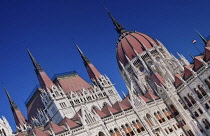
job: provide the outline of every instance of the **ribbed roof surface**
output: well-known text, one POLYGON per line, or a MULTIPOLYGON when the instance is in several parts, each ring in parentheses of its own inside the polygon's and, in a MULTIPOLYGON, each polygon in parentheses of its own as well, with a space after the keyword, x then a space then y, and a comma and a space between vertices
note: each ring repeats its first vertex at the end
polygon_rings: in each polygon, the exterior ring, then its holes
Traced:
POLYGON ((135 51, 139 54, 140 54, 146 50, 152 48, 154 46, 158 46, 159 44, 158 45, 157 41, 145 34, 137 32, 125 32, 123 33, 122 33, 117 44, 117 50, 116 57, 118 62, 120 61, 124 66, 128 63, 127 62, 126 56, 131 60, 135 57, 137 56, 135 52, 135 51))

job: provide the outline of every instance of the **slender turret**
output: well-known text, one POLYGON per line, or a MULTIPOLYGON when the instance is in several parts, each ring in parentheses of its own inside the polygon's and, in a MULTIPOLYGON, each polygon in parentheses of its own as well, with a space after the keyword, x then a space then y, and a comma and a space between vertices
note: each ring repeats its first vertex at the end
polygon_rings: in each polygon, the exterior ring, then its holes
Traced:
POLYGON ((96 68, 87 57, 86 57, 77 44, 75 44, 77 48, 79 53, 80 53, 82 59, 87 71, 89 76, 92 81, 93 78, 96 82, 97 80, 101 75, 100 73, 96 68))
POLYGON ((199 36, 202 40, 205 45, 207 45, 207 41, 195 28, 195 30, 199 36))
POLYGON ((107 8, 106 10, 110 17, 115 27, 115 30, 120 34, 121 34, 126 31, 123 25, 120 24, 112 15, 108 10, 107 8))
POLYGON ((45 72, 41 67, 40 65, 35 59, 29 50, 28 48, 27 51, 29 55, 31 60, 34 67, 34 69, 36 73, 38 79, 41 87, 41 88, 45 89, 43 88, 52 88, 50 87, 54 84, 53 83, 46 73, 45 72))
POLYGON ((12 111, 15 121, 16 125, 18 129, 18 131, 24 131, 26 128, 25 127, 27 123, 26 119, 16 104, 11 97, 9 93, 6 88, 5 86, 4 88, 5 92, 8 98, 10 105, 10 107, 12 111))

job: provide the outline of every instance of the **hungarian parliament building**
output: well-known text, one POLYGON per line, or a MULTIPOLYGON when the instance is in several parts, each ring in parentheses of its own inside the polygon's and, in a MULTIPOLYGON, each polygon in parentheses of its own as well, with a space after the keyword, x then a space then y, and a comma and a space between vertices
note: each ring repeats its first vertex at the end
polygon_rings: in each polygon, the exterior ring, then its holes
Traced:
POLYGON ((197 56, 192 56, 194 62, 190 63, 183 55, 178 54, 179 58, 174 57, 161 42, 151 37, 146 34, 135 31, 128 31, 114 18, 108 10, 107 11, 119 36, 117 40, 116 55, 116 60, 119 71, 127 87, 128 94, 123 93, 122 99, 109 77, 100 73, 100 69, 97 69, 91 61, 82 51, 76 43, 77 48, 91 81, 91 85, 81 77, 74 71, 57 75, 52 80, 47 74, 28 49, 27 50, 39 82, 40 86, 35 89, 28 98, 25 103, 27 110, 27 119, 22 113, 10 95, 8 90, 4 87, 5 92, 7 95, 16 125, 16 129, 14 133, 5 117, 0 118, 0 136, 210 136, 210 40, 197 32, 198 36, 202 39, 205 51, 197 56))

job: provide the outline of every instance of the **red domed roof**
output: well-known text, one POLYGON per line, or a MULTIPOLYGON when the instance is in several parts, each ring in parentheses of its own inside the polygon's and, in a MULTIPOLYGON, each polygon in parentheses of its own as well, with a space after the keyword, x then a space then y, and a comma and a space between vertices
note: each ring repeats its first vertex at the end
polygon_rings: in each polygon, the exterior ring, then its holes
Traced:
MULTIPOLYGON (((146 50, 152 48, 153 46, 157 46, 159 45, 157 41, 145 34, 134 31, 126 31, 124 27, 116 20, 114 18, 108 10, 107 11, 115 27, 115 30, 120 34, 118 44, 117 42, 117 47, 116 56, 118 64, 121 62, 124 66, 128 63, 126 56, 127 56, 129 60, 131 60, 139 54, 140 54, 146 50)), ((121 68, 121 65, 118 66, 121 68)))
POLYGON ((116 55, 118 63, 120 61, 124 66, 128 63, 126 57, 126 56, 131 60, 135 57, 137 56, 135 52, 135 51, 139 54, 140 54, 145 51, 145 48, 148 49, 152 48, 153 46, 157 46, 159 45, 157 41, 145 34, 137 32, 126 32, 122 33, 117 44, 117 51, 116 55))

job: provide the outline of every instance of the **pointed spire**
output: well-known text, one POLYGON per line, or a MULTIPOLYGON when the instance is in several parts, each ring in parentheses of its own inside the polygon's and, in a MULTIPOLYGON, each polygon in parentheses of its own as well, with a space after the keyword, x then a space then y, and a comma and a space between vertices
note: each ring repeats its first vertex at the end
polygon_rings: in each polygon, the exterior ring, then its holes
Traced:
POLYGON ((204 43, 206 45, 207 44, 207 40, 194 28, 197 33, 204 43))
POLYGON ((40 65, 35 59, 28 48, 27 47, 27 51, 33 64, 36 71, 43 70, 40 65))
POLYGON ((25 124, 27 123, 26 120, 26 119, 16 104, 12 99, 7 90, 5 86, 2 84, 6 93, 7 96, 9 100, 11 109, 14 117, 17 128, 19 131, 25 131, 25 124))
POLYGON ((192 59, 193 60, 194 60, 194 56, 189 52, 188 53, 192 59))
POLYGON ((80 54, 85 66, 86 66, 90 63, 92 62, 84 55, 84 54, 76 43, 75 44, 75 45, 77 49, 80 54))
POLYGON ((91 62, 83 53, 77 44, 75 42, 76 48, 77 48, 79 53, 80 53, 81 57, 82 58, 87 71, 89 76, 92 81, 93 78, 96 82, 97 80, 101 75, 100 73, 96 68, 91 62))
POLYGON ((4 89, 9 101, 11 108, 12 112, 13 111, 16 109, 18 109, 18 107, 14 101, 12 99, 9 93, 4 85, 2 84, 4 89))
POLYGON ((27 47, 27 51, 29 55, 35 69, 36 74, 41 87, 42 88, 46 88, 44 89, 49 88, 53 85, 53 82, 51 80, 41 67, 40 65, 35 59, 27 47))
POLYGON ((123 34, 121 33, 125 32, 125 28, 122 26, 124 25, 122 25, 116 20, 115 19, 108 10, 106 7, 106 10, 110 17, 115 27, 115 29, 119 34, 123 34))

